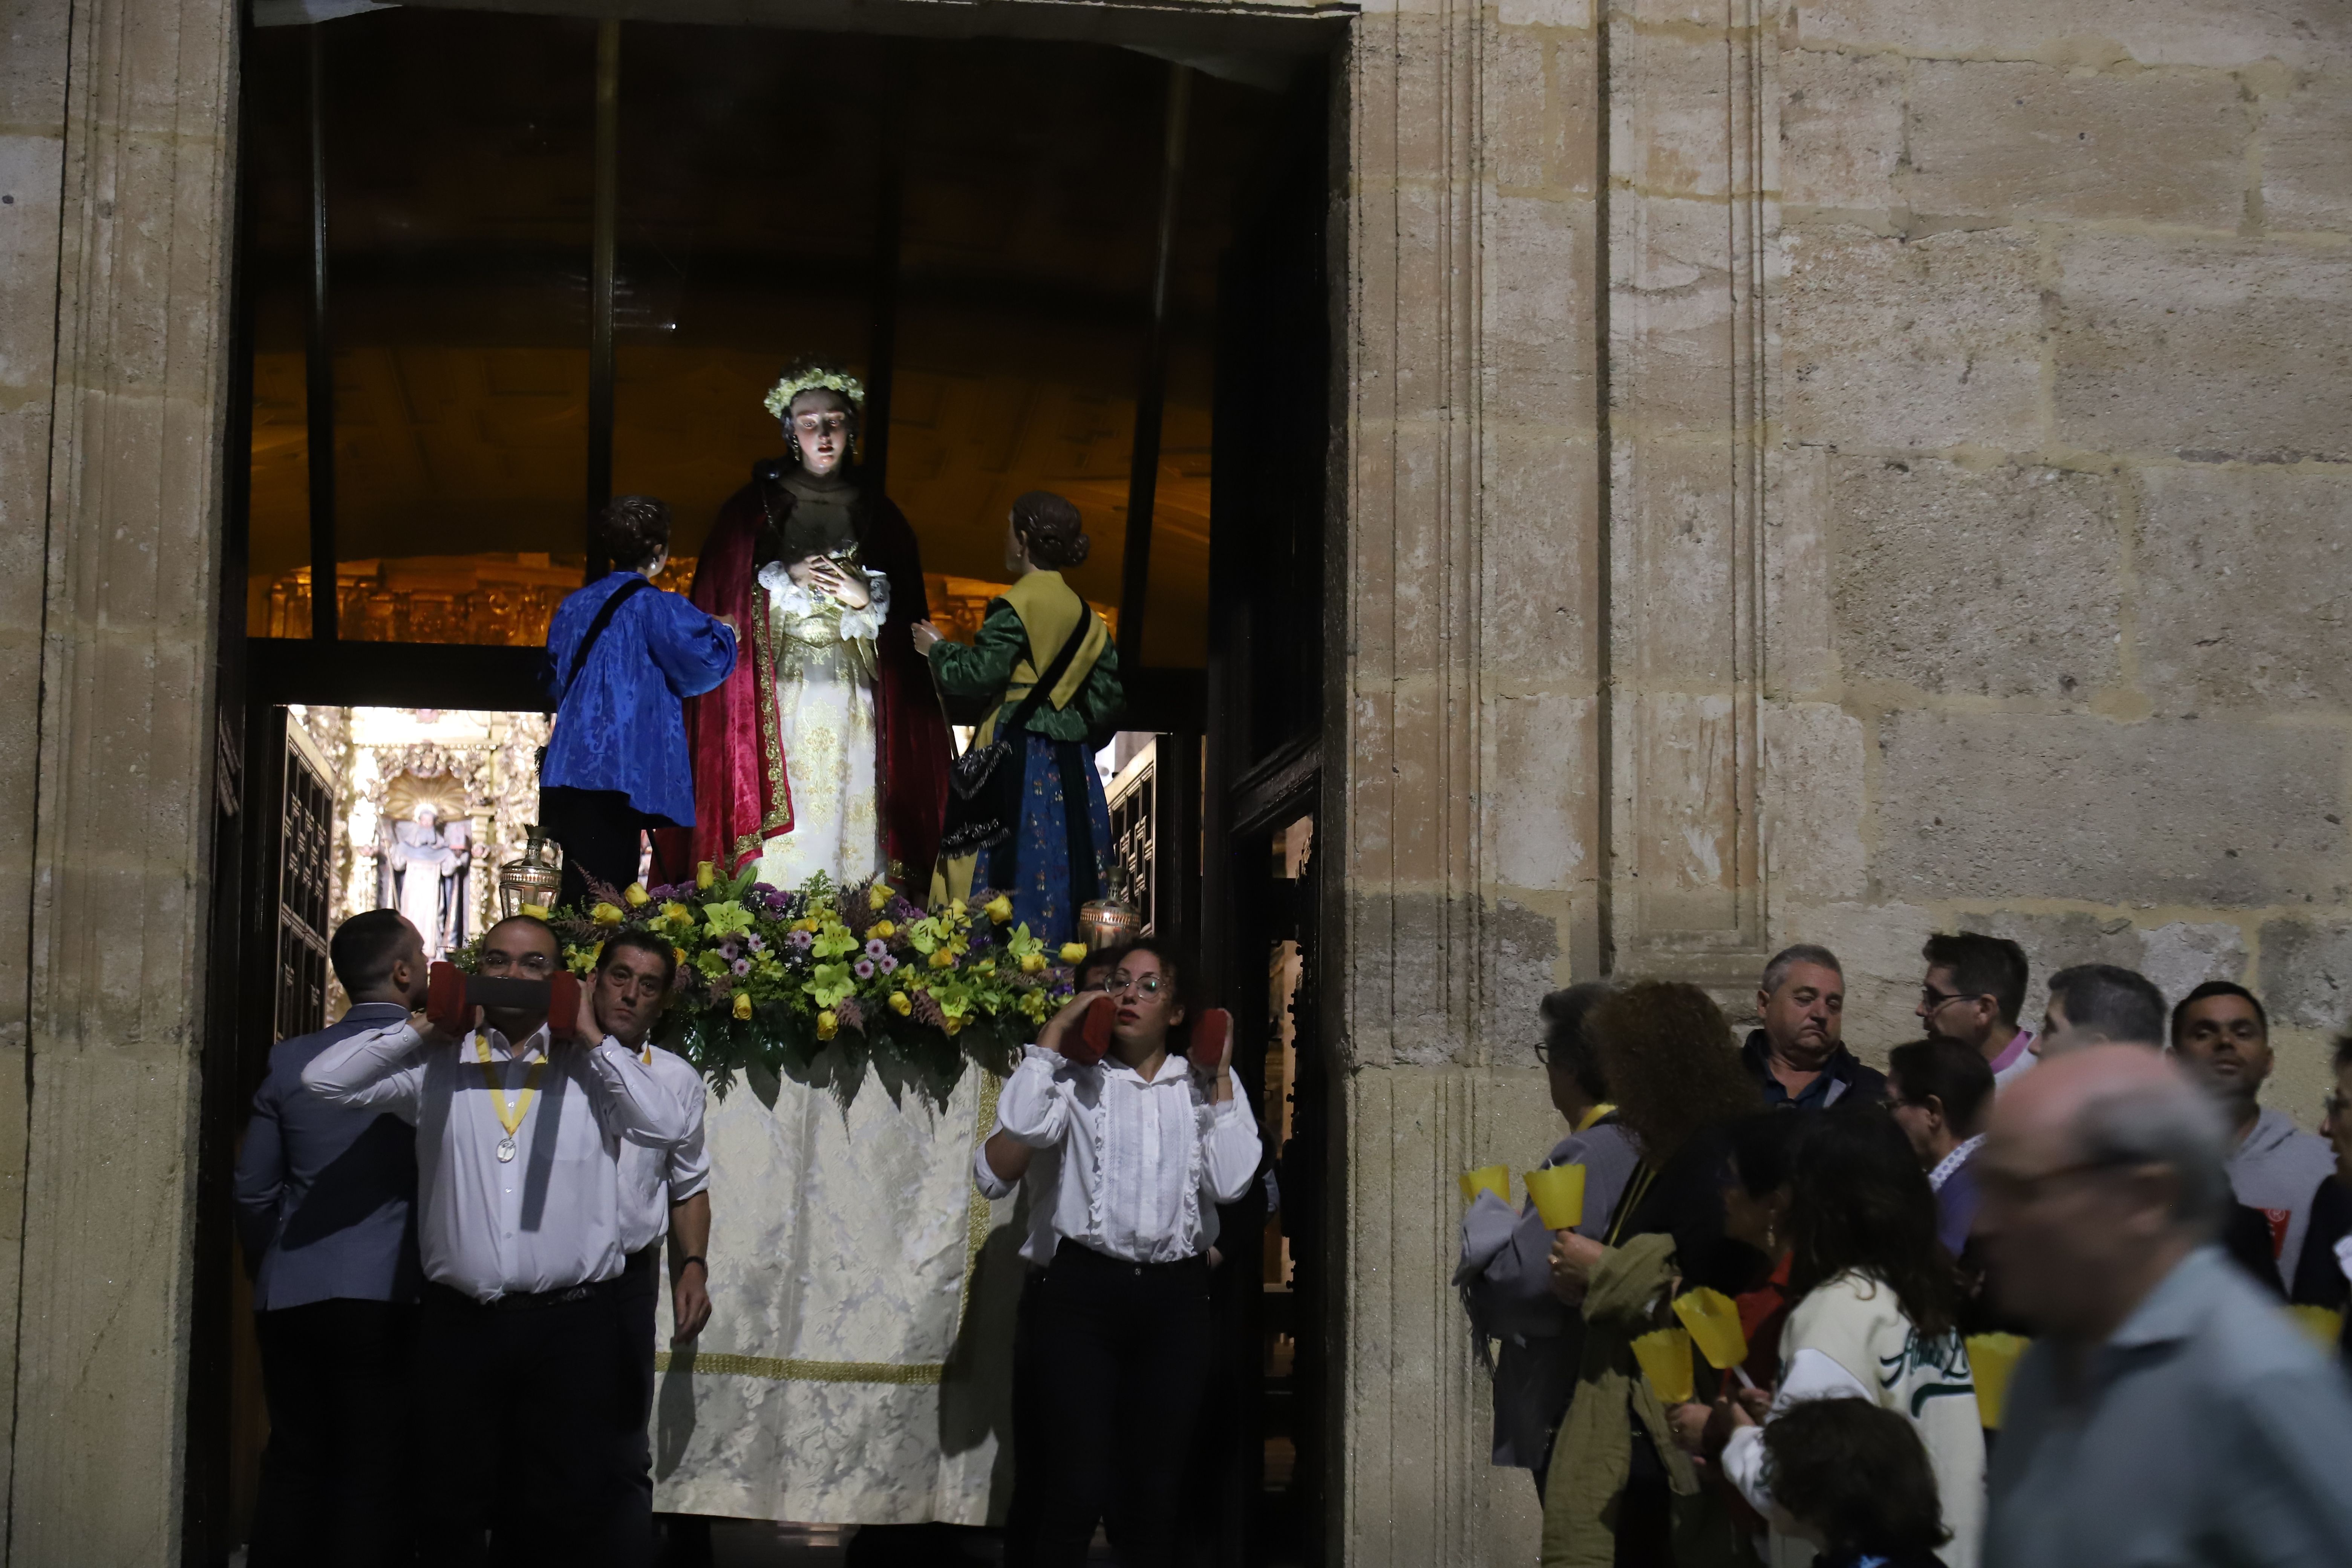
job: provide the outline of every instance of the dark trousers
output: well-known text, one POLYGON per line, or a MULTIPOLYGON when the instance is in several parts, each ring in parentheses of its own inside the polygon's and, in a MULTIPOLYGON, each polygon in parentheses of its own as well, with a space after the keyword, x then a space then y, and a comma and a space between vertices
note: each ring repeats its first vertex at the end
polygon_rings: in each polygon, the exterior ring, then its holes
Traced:
POLYGON ((625 791, 587 791, 565 786, 542 786, 541 793, 541 824, 546 834, 564 850, 564 870, 560 899, 563 903, 584 908, 591 901, 586 879, 592 876, 621 890, 637 879, 641 859, 641 832, 646 827, 667 825, 633 808, 625 791))
POLYGON ((515 1306, 485 1305, 439 1285, 426 1286, 417 1356, 426 1453, 434 1463, 422 1491, 420 1558, 436 1568, 646 1568, 651 1555, 648 1404, 635 1338, 635 1277, 626 1276, 572 1299, 515 1306))
POLYGON ((259 1492, 248 1558, 251 1568, 372 1568, 413 1561, 412 1505, 415 1447, 411 1429, 411 1359, 418 1310, 415 1306, 372 1300, 331 1300, 255 1313, 271 1431, 260 1464, 259 1492))
POLYGON ((1034 1562, 1045 1568, 1076 1568, 1084 1563, 1097 1522, 1108 1515, 1118 1521, 1123 1568, 1165 1568, 1176 1559, 1184 1468, 1212 1357, 1207 1263, 1201 1258, 1150 1266, 1123 1262, 1064 1239, 1037 1292, 1034 1345, 1043 1353, 1037 1396, 1039 1465, 1029 1473, 1037 1485, 1034 1562))
POLYGON ((1046 1473, 1054 1446, 1045 1439, 1042 1423, 1047 1418, 1040 1407, 1046 1352, 1038 1342, 1039 1299, 1046 1269, 1030 1268, 1017 1306, 1013 1337, 1011 1400, 1011 1436, 1013 1455, 1013 1490, 1004 1525, 1004 1563, 1012 1568, 1034 1561, 1038 1506, 1051 1478, 1046 1473))

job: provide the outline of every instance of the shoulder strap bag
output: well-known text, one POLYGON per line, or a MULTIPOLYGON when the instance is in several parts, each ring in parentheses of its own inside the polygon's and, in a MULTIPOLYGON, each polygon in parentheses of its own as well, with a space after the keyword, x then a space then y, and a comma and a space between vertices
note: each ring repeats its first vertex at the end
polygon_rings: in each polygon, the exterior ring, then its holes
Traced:
POLYGON ((1000 721, 989 744, 971 747, 952 761, 940 853, 950 857, 976 854, 1010 839, 1020 818, 1023 766, 1016 749, 1033 714, 1066 672, 1090 629, 1093 615, 1084 612, 1061 649, 1007 719, 1000 721))

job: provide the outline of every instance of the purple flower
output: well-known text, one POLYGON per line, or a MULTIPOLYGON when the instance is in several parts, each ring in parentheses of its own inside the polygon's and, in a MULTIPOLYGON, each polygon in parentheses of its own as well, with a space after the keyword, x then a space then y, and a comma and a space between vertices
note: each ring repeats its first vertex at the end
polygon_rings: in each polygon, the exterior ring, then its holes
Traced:
POLYGON ((731 962, 739 960, 740 956, 740 950, 736 942, 730 941, 722 943, 720 947, 721 955, 731 962))
POLYGON ((861 958, 853 964, 853 972, 858 980, 867 980, 873 978, 876 973, 876 963, 872 959, 861 958))
POLYGON ((755 954, 766 951, 767 945, 765 939, 754 931, 747 936, 746 942, 750 951, 755 954))
POLYGON ((749 958, 736 958, 731 964, 732 971, 738 977, 748 976, 752 967, 749 958))
POLYGON ((887 945, 881 938, 871 938, 865 944, 865 952, 869 958, 878 960, 887 954, 887 945))
POLYGON ((788 943, 798 951, 806 952, 813 946, 813 934, 803 931, 795 931, 788 933, 788 943))
POLYGON ((880 973, 887 975, 894 971, 898 965, 898 960, 886 952, 876 962, 880 973))
POLYGON ((968 949, 977 950, 989 945, 992 940, 990 932, 984 929, 976 927, 969 935, 967 942, 968 949))

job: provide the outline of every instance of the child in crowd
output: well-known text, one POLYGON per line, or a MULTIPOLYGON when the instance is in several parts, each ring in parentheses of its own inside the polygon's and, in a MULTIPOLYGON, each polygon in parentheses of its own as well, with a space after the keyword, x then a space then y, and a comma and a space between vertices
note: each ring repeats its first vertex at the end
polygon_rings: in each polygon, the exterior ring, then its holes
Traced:
POLYGON ((1934 1469, 1918 1434, 1903 1416, 1863 1398, 1843 1397, 1804 1401, 1787 1409, 1763 1431, 1764 1471, 1775 1505, 1775 1525, 1784 1536, 1810 1542, 1818 1551, 1814 1568, 1937 1568, 1937 1549, 1950 1538, 1942 1520, 1934 1469))

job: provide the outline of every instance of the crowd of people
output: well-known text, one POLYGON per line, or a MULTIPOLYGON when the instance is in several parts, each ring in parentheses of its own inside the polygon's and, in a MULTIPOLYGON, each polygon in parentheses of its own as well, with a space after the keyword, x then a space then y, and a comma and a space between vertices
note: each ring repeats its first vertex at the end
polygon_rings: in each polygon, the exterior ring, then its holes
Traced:
POLYGON ((2336 1045, 2320 1137, 2259 1100, 2274 1063, 2262 1000, 2234 982, 2206 982, 2172 1007, 2141 973, 2094 963, 2052 973, 2038 1029, 2021 1020, 2031 975, 2016 942, 1963 931, 1925 944, 1916 1040, 1894 1047, 1881 1074, 1844 1045, 1843 965, 1823 947, 1793 945, 1766 965, 1755 997, 1760 1025, 1738 1044, 1717 1005, 1696 986, 1661 981, 1574 986, 1544 998, 1538 1051, 1567 1132, 1538 1169, 1582 1166, 1582 1217, 1562 1229, 1483 1184, 1463 1217, 1456 1282, 1494 1391, 1493 1462, 1529 1471, 1542 1509, 1544 1564, 1822 1564, 1825 1568, 2096 1568, 2097 1564, 2352 1563, 2352 1036, 2336 1045), (1705 1309, 1706 1290, 1735 1304, 1746 1359, 1694 1363, 1688 1387, 1648 1370, 1643 1352, 1705 1309), (2333 1328, 2333 1353, 2315 1342, 2314 1322, 2333 1328))

